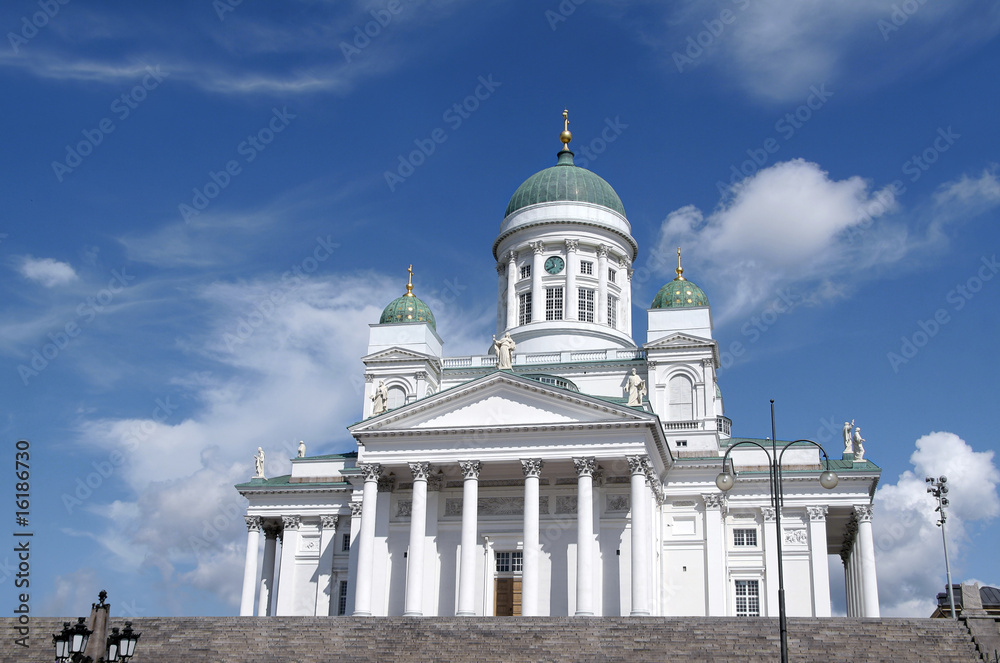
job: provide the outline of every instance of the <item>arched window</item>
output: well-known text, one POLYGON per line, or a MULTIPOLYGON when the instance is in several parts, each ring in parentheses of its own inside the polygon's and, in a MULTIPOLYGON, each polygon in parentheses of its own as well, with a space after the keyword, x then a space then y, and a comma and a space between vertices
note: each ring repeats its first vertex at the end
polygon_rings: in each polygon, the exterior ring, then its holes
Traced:
POLYGON ((406 402, 406 394, 403 388, 397 386, 393 386, 388 389, 387 409, 394 409, 403 406, 406 402))
POLYGON ((671 421, 690 421, 694 419, 693 396, 693 388, 691 380, 687 377, 683 375, 673 375, 669 381, 669 417, 671 421))

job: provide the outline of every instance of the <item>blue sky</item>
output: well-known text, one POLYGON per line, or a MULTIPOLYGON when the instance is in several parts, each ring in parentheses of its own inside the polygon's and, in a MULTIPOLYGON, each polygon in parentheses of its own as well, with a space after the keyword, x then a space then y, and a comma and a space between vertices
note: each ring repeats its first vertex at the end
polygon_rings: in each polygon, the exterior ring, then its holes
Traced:
MULTIPOLYGON (((996 3, 734 0, 664 3, 567 0, 560 2, 246 2, 88 3, 7 2, 0 10, 4 199, 0 228, 0 350, 4 445, 12 469, 18 439, 30 440, 32 560, 30 593, 34 614, 76 615, 106 587, 119 615, 234 614, 237 610, 246 533, 233 484, 248 478, 257 445, 269 450, 268 474, 283 474, 300 438, 317 454, 351 449, 345 426, 359 418, 367 326, 404 287, 407 264, 414 264, 416 292, 433 306, 448 354, 485 352, 495 320, 496 275, 490 250, 509 197, 522 180, 555 161, 563 107, 569 109, 577 161, 606 178, 620 194, 640 248, 633 285, 637 339, 644 337, 642 308, 672 275, 673 247, 684 246, 686 274, 709 295, 725 364, 719 378, 736 435, 768 435, 768 399, 776 399, 778 436, 816 438, 836 451, 842 421, 855 418, 883 475, 874 503, 883 614, 927 615, 945 580, 941 542, 922 477, 947 473, 953 488, 949 531, 954 577, 996 584, 998 473, 993 412, 999 363, 993 342, 1000 315, 997 255, 1000 213, 1000 137, 996 129, 999 10, 996 3)), ((8 605, 17 593, 7 560, 0 581, 8 605)))

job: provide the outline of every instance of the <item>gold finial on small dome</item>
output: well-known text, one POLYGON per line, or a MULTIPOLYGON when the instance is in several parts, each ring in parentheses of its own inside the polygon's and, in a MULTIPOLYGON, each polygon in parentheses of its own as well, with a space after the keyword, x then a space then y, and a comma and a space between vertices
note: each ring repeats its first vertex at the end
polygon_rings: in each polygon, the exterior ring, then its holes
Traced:
POLYGON ((413 290, 412 280, 413 272, 412 267, 412 263, 408 268, 408 276, 407 291, 405 296, 414 297, 412 290, 413 290))
POLYGON ((676 269, 677 276, 675 280, 686 280, 683 274, 683 268, 681 265, 681 249, 679 246, 677 249, 677 255, 678 265, 676 269))
POLYGON ((563 144, 563 150, 567 151, 569 150, 568 145, 572 139, 572 135, 569 130, 568 109, 563 111, 564 125, 564 129, 560 135, 560 139, 563 144))

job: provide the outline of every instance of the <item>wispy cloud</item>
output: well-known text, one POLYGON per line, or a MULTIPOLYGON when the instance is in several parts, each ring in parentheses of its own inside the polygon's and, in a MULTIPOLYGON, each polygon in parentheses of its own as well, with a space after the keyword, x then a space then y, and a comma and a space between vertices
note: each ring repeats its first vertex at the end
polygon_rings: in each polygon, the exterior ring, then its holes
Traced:
POLYGON ((38 283, 47 288, 51 288, 73 282, 79 278, 75 270, 70 264, 50 258, 35 258, 29 255, 18 259, 17 270, 24 278, 38 283))

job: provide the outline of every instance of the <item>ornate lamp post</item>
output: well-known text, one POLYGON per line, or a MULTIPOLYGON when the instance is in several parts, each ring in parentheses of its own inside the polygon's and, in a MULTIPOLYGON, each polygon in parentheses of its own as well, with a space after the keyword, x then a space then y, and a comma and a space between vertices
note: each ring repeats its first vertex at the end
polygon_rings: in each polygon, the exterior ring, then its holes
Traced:
POLYGON ((729 447, 723 459, 722 472, 717 476, 716 485, 722 492, 727 492, 734 487, 737 474, 734 466, 730 460, 731 473, 726 471, 726 464, 733 449, 746 445, 757 447, 767 455, 769 468, 769 488, 771 504, 775 511, 777 547, 779 625, 781 652, 781 663, 788 663, 787 626, 784 592, 782 550, 781 509, 783 505, 782 470, 782 458, 785 451, 790 447, 802 444, 810 444, 818 448, 824 457, 824 470, 820 475, 820 484, 826 489, 832 489, 840 482, 835 472, 829 470, 829 456, 820 444, 811 440, 801 439, 786 443, 779 448, 776 444, 774 414, 774 401, 770 400, 772 432, 770 449, 756 442, 750 441, 741 441, 729 447))
POLYGON ((128 663, 134 654, 137 642, 141 634, 132 630, 132 622, 126 620, 124 629, 120 631, 118 627, 113 627, 112 632, 104 637, 107 626, 107 620, 98 618, 100 611, 108 611, 110 606, 104 602, 108 594, 102 590, 99 595, 100 604, 93 604, 89 626, 84 617, 79 617, 77 623, 70 627, 70 622, 64 622, 62 632, 53 635, 53 644, 55 648, 55 659, 57 663, 95 663, 93 656, 86 654, 91 637, 95 631, 94 626, 102 626, 104 633, 97 634, 107 646, 99 656, 96 663, 128 663))
POLYGON ((949 504, 949 500, 945 496, 948 492, 947 481, 947 477, 942 475, 940 478, 926 477, 925 481, 931 485, 927 488, 927 492, 933 495, 938 501, 938 506, 935 511, 940 512, 940 517, 937 524, 942 530, 944 553, 946 567, 947 589, 950 604, 951 618, 957 619, 949 560, 945 527, 946 517, 946 508, 949 504))

